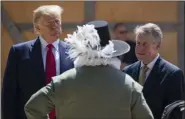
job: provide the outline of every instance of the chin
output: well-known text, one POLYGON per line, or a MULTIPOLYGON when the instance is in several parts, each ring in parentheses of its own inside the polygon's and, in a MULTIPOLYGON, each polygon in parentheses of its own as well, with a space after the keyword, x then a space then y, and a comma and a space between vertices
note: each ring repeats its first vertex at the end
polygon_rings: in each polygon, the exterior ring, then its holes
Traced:
POLYGON ((139 60, 143 60, 145 55, 140 55, 138 54, 136 55, 139 60))

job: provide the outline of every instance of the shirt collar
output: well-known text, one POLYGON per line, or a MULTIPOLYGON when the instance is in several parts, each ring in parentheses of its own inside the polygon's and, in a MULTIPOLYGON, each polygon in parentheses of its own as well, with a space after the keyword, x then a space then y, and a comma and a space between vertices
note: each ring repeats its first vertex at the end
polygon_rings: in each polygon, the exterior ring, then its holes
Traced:
MULTIPOLYGON (((155 63, 159 57, 159 52, 155 58, 154 58, 152 62, 151 62, 146 66, 150 69, 152 69, 155 63)), ((141 62, 141 69, 144 65, 143 62, 141 62)))
MULTIPOLYGON (((42 49, 45 49, 47 47, 48 43, 44 40, 42 36, 39 36, 40 41, 42 46, 42 49)), ((56 41, 52 43, 52 44, 57 51, 58 51, 59 47, 58 43, 59 45, 59 39, 56 40, 56 41)))

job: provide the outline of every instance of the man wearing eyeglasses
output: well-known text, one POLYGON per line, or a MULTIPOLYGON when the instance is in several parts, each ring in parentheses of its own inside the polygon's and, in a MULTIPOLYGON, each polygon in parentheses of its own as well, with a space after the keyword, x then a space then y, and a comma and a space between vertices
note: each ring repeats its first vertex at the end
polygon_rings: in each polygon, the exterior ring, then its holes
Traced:
POLYGON ((125 41, 126 42, 130 45, 130 51, 127 53, 119 57, 122 62, 122 64, 120 68, 121 69, 122 69, 126 66, 135 62, 138 61, 138 60, 135 54, 135 45, 136 45, 134 41, 128 38, 128 31, 124 23, 116 23, 113 29, 114 39, 121 40, 125 41))

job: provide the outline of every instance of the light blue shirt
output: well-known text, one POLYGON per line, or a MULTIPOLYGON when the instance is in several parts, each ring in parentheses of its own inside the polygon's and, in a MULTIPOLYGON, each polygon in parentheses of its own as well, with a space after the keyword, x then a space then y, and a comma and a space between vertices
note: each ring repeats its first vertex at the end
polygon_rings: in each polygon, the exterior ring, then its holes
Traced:
MULTIPOLYGON (((55 47, 52 49, 52 53, 53 52, 55 58, 56 66, 56 75, 59 75, 60 73, 60 57, 59 53, 60 55, 59 48, 59 39, 56 40, 56 41, 51 44, 55 47)), ((41 44, 42 58, 43 59, 44 71, 46 68, 46 57, 48 49, 47 47, 48 43, 42 38, 44 37, 39 36, 39 37, 41 44)))

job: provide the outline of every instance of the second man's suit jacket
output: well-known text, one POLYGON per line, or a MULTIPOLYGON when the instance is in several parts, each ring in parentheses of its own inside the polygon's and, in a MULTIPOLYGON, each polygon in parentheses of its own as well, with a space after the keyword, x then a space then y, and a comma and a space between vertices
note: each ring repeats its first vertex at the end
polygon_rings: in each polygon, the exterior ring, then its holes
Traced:
MULTIPOLYGON (((159 57, 155 63, 149 75, 146 79, 146 81, 144 85, 143 86, 143 93, 146 100, 153 114, 155 119, 161 119, 162 113, 165 107, 166 106, 171 103, 178 100, 184 100, 185 90, 185 83, 183 73, 179 68, 160 57, 159 57)), ((131 77, 137 81, 139 80, 139 75, 141 63, 140 61, 137 62, 124 68, 123 71, 131 76, 131 77)), ((177 113, 176 114, 172 115, 172 119, 176 119, 180 119, 179 115, 181 114, 177 113)))

